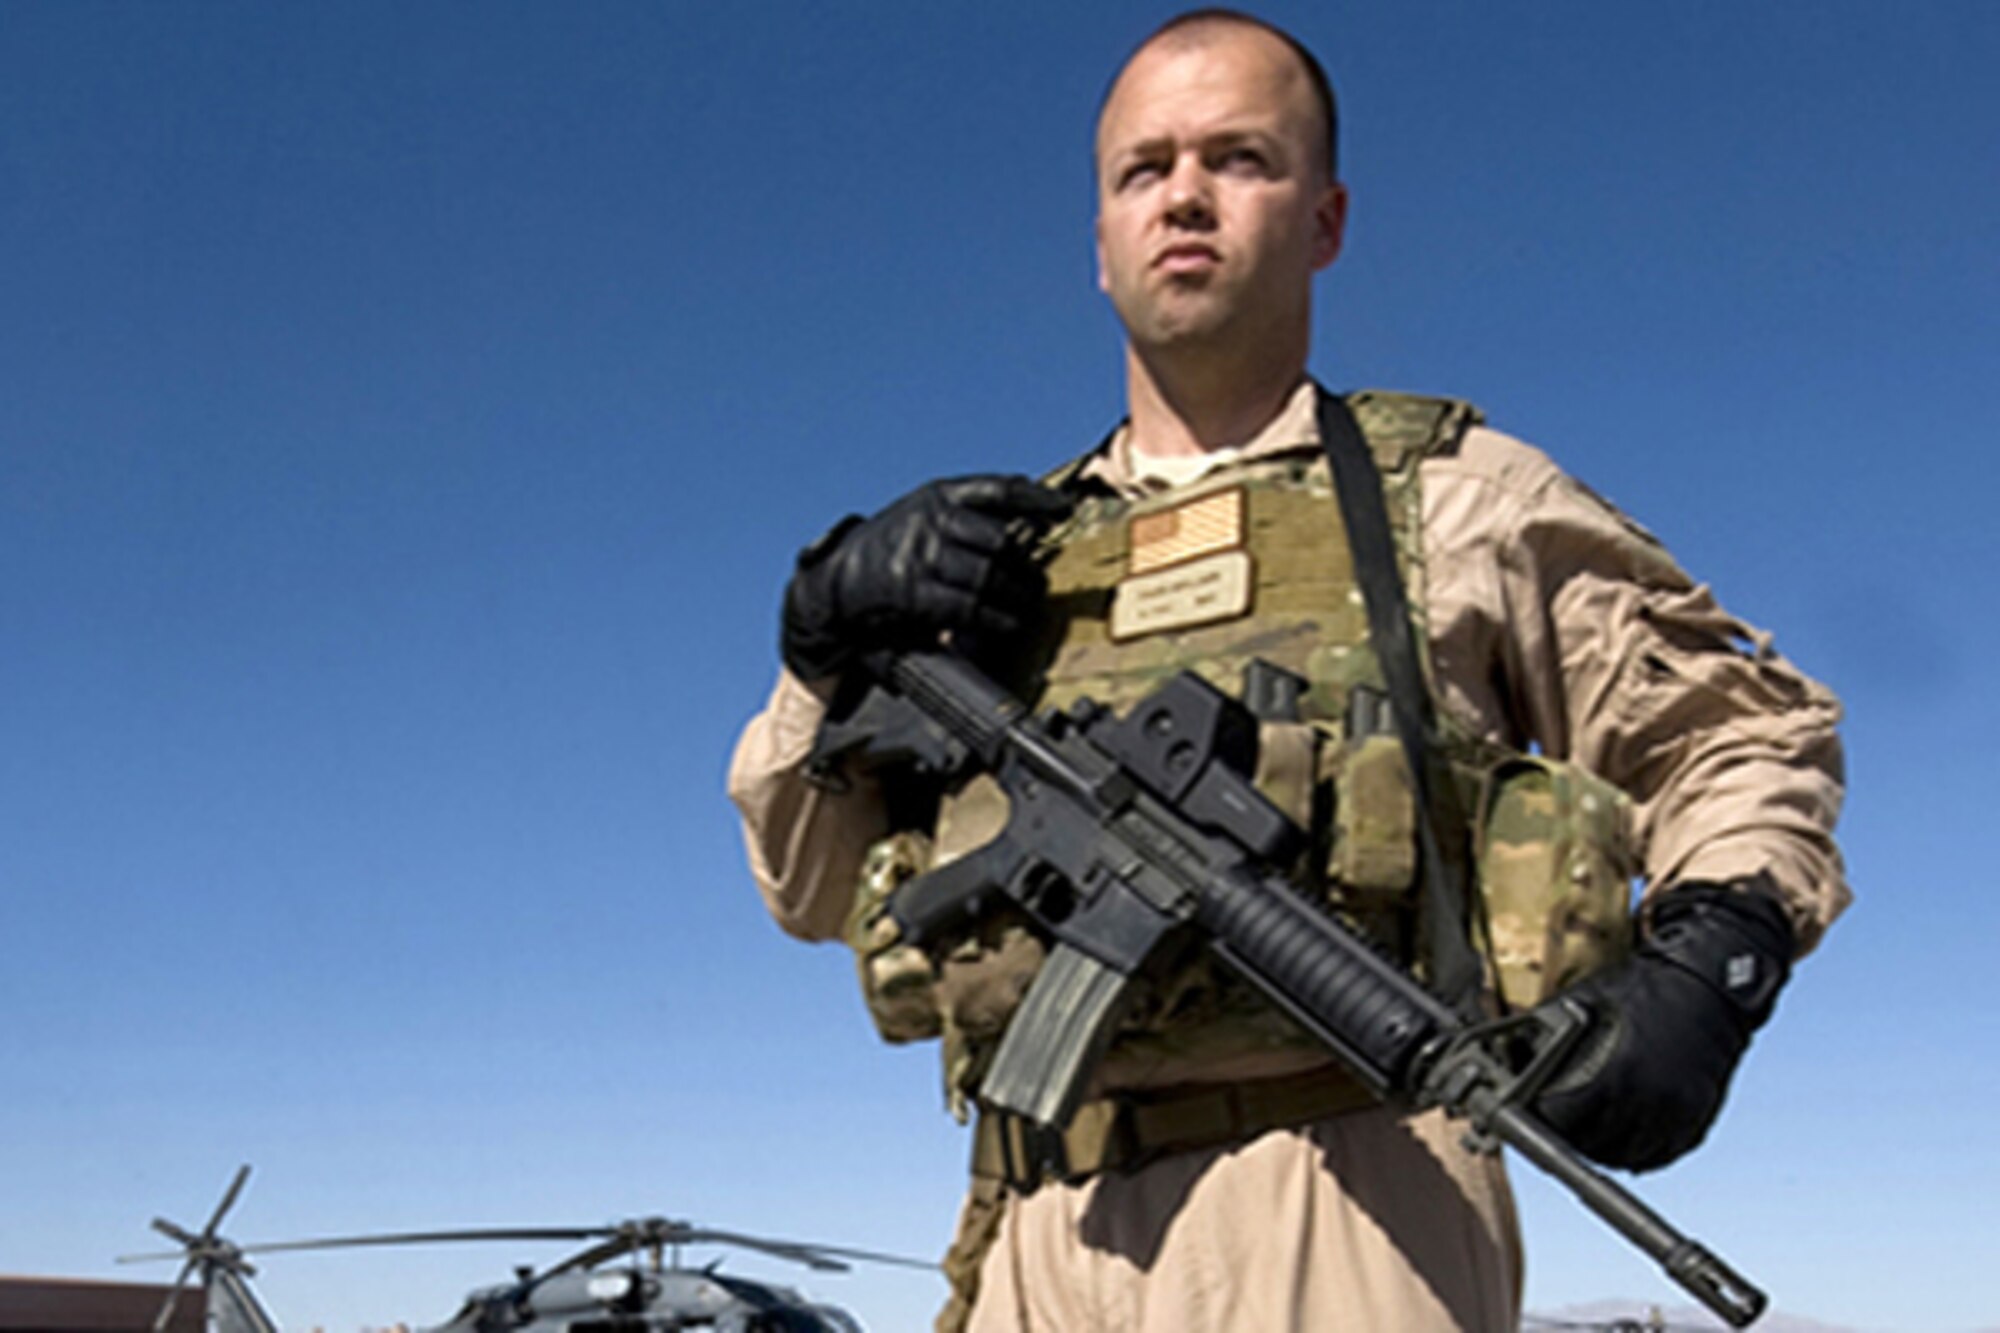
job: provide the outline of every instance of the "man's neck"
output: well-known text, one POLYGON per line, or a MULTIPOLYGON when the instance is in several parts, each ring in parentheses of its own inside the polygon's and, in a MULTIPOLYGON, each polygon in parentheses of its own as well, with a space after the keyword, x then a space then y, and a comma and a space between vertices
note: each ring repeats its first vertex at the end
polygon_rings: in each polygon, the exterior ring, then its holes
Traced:
POLYGON ((1167 365, 1161 357, 1144 357, 1127 345, 1131 448, 1138 454, 1159 457, 1186 456, 1241 446, 1253 438, 1282 411, 1304 375, 1303 357, 1255 366, 1223 365, 1212 359, 1167 365))

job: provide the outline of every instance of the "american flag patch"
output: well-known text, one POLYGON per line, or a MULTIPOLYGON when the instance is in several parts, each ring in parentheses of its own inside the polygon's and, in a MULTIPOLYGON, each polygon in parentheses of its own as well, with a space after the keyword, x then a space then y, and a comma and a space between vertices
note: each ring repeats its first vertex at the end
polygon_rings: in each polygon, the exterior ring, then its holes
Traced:
POLYGON ((1130 524, 1128 574, 1139 574, 1243 545, 1245 491, 1238 487, 1194 499, 1177 507, 1133 517, 1130 524))

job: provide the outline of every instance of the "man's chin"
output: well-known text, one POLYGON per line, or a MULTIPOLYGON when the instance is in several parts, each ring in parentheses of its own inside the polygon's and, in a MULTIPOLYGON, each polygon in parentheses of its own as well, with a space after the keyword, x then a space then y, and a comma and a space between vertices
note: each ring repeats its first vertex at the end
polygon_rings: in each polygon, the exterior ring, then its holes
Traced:
POLYGON ((1205 306, 1197 309, 1186 308, 1170 311, 1156 311, 1143 327, 1130 330, 1133 341, 1163 352, 1192 351, 1226 342, 1228 323, 1226 312, 1205 306))

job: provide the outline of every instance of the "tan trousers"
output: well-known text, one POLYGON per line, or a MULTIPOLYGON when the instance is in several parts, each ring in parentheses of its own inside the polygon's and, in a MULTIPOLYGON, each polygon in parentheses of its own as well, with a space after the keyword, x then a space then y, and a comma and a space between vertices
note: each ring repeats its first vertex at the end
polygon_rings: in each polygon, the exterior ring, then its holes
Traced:
POLYGON ((1008 1198, 999 1236, 984 1261, 969 1333, 1430 1333, 1512 1333, 1520 1320, 1521 1252, 1512 1198, 1499 1160, 1468 1153, 1458 1143, 1460 1130, 1435 1113, 1411 1118, 1375 1108, 1265 1135, 1247 1144, 1178 1154, 1143 1169, 1008 1198))

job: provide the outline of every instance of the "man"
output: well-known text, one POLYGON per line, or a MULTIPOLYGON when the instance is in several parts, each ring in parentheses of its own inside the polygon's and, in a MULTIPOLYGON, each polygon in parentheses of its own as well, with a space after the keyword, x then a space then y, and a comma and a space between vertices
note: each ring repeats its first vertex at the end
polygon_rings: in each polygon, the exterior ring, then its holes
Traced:
MULTIPOLYGON (((1243 14, 1200 10, 1145 41, 1114 81, 1096 129, 1098 275, 1125 329, 1129 418, 1101 448, 1045 485, 998 476, 934 484, 809 546, 786 594, 780 683, 741 740, 730 775, 757 880, 781 926, 809 940, 847 933, 868 966, 885 961, 864 894, 977 845, 999 817, 976 783, 914 821, 866 779, 835 789, 807 780, 806 753, 857 652, 949 643, 1044 703, 1086 692, 1119 704, 1164 664, 1190 664, 1234 688, 1253 649, 1309 680, 1303 722, 1266 725, 1258 781, 1314 831, 1319 859, 1300 873, 1413 965, 1431 967, 1408 846, 1378 832, 1408 783, 1369 789, 1372 749, 1353 705, 1380 682, 1346 543, 1319 459, 1318 391, 1306 376, 1313 275, 1339 256, 1348 197, 1336 174, 1334 101, 1316 62, 1289 37, 1243 14), (1190 597, 1146 581, 1155 564, 1206 593, 1190 597)), ((1848 898, 1831 831, 1841 795, 1836 703, 1712 602, 1644 532, 1462 404, 1367 395, 1351 399, 1383 481, 1450 762, 1535 750, 1615 783, 1649 887, 1636 949, 1571 988, 1599 1016, 1591 1043, 1538 1105, 1581 1149, 1614 1166, 1657 1167, 1698 1143, 1793 957, 1811 947, 1848 898)), ((1085 1116, 1116 1130, 1071 1136, 1072 1179, 1041 1179, 1006 1162, 1003 1118, 981 1112, 973 1186, 950 1263, 958 1291, 939 1328, 1217 1333, 1223 1330, 1503 1330, 1518 1324, 1521 1256, 1511 1201, 1498 1159, 1468 1153, 1443 1118, 1376 1107, 1258 1002, 1196 963, 1159 985, 1107 1054, 1085 1116)), ((967 1092, 1040 952, 1020 929, 994 929, 935 960, 935 1020, 898 1035, 942 1029, 954 1091, 967 1092)), ((1489 981, 1506 971, 1505 914, 1487 938, 1489 981)), ((1621 918, 1625 878, 1610 875, 1621 918)))

